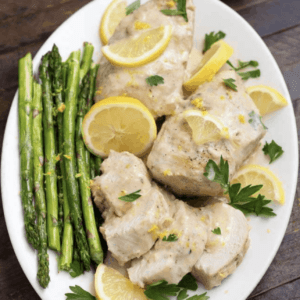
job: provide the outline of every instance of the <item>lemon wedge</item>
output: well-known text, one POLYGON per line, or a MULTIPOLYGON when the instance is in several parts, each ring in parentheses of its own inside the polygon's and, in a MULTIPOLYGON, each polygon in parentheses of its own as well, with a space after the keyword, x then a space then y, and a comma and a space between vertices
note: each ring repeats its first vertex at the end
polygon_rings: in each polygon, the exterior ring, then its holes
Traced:
POLYGON ((140 33, 129 38, 120 40, 112 44, 102 47, 102 52, 105 57, 114 65, 122 67, 138 67, 146 64, 151 62, 160 56, 164 52, 168 45, 170 41, 172 34, 172 25, 168 25, 164 26, 161 26, 153 29, 138 31, 140 33))
POLYGON ((224 126, 222 122, 216 117, 210 114, 205 111, 192 110, 188 110, 184 112, 184 117, 188 124, 192 130, 192 136, 195 143, 199 145, 210 142, 217 141, 223 138, 228 139, 229 137, 228 128, 224 126))
POLYGON ((94 281, 96 294, 96 298, 99 300, 117 300, 121 299, 132 300, 148 300, 144 293, 144 290, 138 286, 132 283, 132 282, 117 271, 104 265, 105 264, 100 264, 97 268, 94 281))
POLYGON ((125 0, 115 0, 111 2, 111 3, 107 8, 101 20, 99 32, 102 43, 105 45, 107 44, 110 38, 113 34, 114 33, 116 28, 119 24, 122 19, 126 16, 126 11, 127 1, 125 0))
POLYGON ((118 152, 127 151, 139 156, 143 155, 150 147, 156 137, 157 131, 155 120, 149 110, 139 100, 128 97, 109 97, 93 105, 91 109, 84 118, 82 128, 83 136, 85 143, 90 151, 96 155, 107 157, 111 149, 118 152))
POLYGON ((185 89, 191 92, 197 89, 197 87, 207 81, 211 81, 215 75, 231 56, 234 52, 233 48, 224 41, 220 40, 212 45, 212 46, 204 55, 202 59, 199 67, 196 73, 188 80, 183 84, 185 89))
POLYGON ((283 189, 282 184, 276 176, 268 168, 258 165, 246 165, 240 169, 233 179, 232 178, 231 184, 237 183, 241 183, 241 186, 244 187, 248 185, 264 185, 257 193, 252 196, 256 197, 258 194, 265 195, 266 199, 275 201, 281 204, 285 204, 285 194, 283 189))
POLYGON ((288 105, 288 103, 284 96, 275 89, 271 87, 262 85, 258 85, 256 86, 252 86, 248 88, 247 87, 247 91, 250 96, 259 110, 261 116, 263 116, 267 114, 275 111, 284 107, 288 105))

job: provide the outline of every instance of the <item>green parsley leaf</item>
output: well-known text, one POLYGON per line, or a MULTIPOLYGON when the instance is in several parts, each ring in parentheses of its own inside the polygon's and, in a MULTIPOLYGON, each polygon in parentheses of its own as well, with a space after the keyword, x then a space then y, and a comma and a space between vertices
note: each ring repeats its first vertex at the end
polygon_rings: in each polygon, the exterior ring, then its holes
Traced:
POLYGON ((65 296, 67 296, 66 300, 96 300, 96 297, 95 297, 88 292, 84 290, 79 286, 75 285, 76 286, 70 286, 70 288, 73 293, 66 293, 65 296))
POLYGON ((221 155, 220 162, 220 167, 213 161, 209 160, 205 168, 205 173, 202 174, 212 181, 220 183, 224 190, 224 194, 229 193, 230 201, 228 204, 237 209, 241 210, 245 214, 253 214, 270 217, 276 215, 270 207, 264 207, 272 201, 270 200, 265 200, 263 195, 258 195, 257 199, 251 196, 259 191, 262 187, 262 185, 257 185, 255 186, 249 185, 241 189, 241 183, 232 184, 232 186, 229 182, 229 170, 228 161, 224 161, 221 155))
POLYGON ((260 77, 261 73, 259 69, 257 69, 252 71, 246 72, 238 72, 238 76, 239 74, 242 78, 242 80, 248 80, 250 78, 255 78, 260 77))
POLYGON ((155 75, 151 76, 147 78, 146 79, 147 84, 149 84, 151 86, 157 86, 159 84, 164 84, 164 78, 158 75, 155 75))
POLYGON ((189 273, 185 275, 178 284, 178 288, 179 287, 190 290, 196 291, 198 287, 198 285, 195 278, 194 277, 191 273, 189 273))
POLYGON ((272 141, 269 145, 267 141, 262 149, 265 155, 269 155, 270 159, 270 164, 280 157, 284 152, 281 146, 279 146, 273 139, 272 141))
POLYGON ((221 235, 221 231, 220 227, 215 228, 213 231, 212 229, 212 233, 216 234, 217 235, 221 235))
POLYGON ((144 293, 149 299, 154 300, 167 300, 169 299, 165 296, 176 296, 180 289, 176 284, 168 284, 168 282, 164 280, 162 280, 147 286, 145 291, 144 292, 144 293))
POLYGON ((131 4, 130 5, 126 7, 126 15, 128 15, 132 13, 132 12, 140 7, 140 0, 137 0, 131 4))
POLYGON ((177 2, 177 9, 175 10, 168 10, 170 9, 165 10, 161 10, 162 13, 166 15, 172 15, 170 16, 180 15, 184 18, 187 23, 188 21, 186 9, 186 0, 178 0, 174 2, 177 2))
POLYGON ((205 168, 205 172, 206 171, 203 175, 213 182, 215 182, 219 183, 224 190, 224 194, 228 193, 229 183, 229 168, 228 161, 224 161, 222 156, 221 155, 219 167, 213 160, 209 160, 205 168))
POLYGON ((206 296, 207 292, 205 293, 204 293, 200 295, 195 295, 191 297, 190 297, 187 299, 185 300, 206 300, 210 298, 209 296, 206 296))
POLYGON ((170 234, 168 237, 164 236, 162 240, 163 241, 170 242, 174 242, 178 240, 178 237, 174 234, 170 234))
POLYGON ((263 185, 254 185, 256 186, 249 185, 241 189, 241 184, 239 183, 235 183, 237 184, 230 185, 229 190, 229 194, 231 202, 232 203, 242 203, 249 202, 254 199, 250 197, 261 189, 263 185))
POLYGON ((182 289, 179 293, 177 297, 177 300, 183 300, 187 298, 188 297, 187 290, 188 289, 182 289))
POLYGON ((204 54, 207 50, 209 50, 213 44, 221 39, 225 38, 226 34, 224 32, 220 31, 215 34, 212 31, 210 34, 206 34, 205 37, 205 43, 203 51, 204 54))
POLYGON ((70 270, 68 271, 70 275, 74 278, 79 276, 83 274, 84 272, 83 264, 79 261, 72 261, 70 270))
POLYGON ((232 78, 228 78, 230 79, 223 79, 224 82, 226 86, 227 86, 235 91, 237 91, 237 86, 233 83, 236 81, 232 78))
POLYGON ((132 202, 136 200, 142 196, 138 193, 142 190, 138 190, 134 192, 120 197, 117 199, 119 199, 126 202, 132 202))
POLYGON ((250 66, 255 67, 256 67, 260 64, 256 61, 254 61, 252 60, 247 62, 243 62, 239 60, 238 61, 239 66, 237 68, 233 66, 233 65, 228 59, 227 63, 230 67, 236 71, 238 71, 242 69, 246 68, 250 66))
POLYGON ((258 115, 258 114, 253 111, 252 111, 248 114, 250 118, 248 121, 252 126, 252 127, 256 128, 260 122, 260 124, 261 124, 266 131, 268 129, 264 124, 262 121, 262 117, 258 115))

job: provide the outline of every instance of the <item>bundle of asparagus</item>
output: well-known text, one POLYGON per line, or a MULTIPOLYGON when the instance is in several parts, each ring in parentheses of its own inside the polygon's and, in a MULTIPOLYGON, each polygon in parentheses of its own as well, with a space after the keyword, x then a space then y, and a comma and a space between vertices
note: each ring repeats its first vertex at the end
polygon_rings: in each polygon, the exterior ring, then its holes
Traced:
POLYGON ((80 63, 81 51, 73 51, 67 61, 63 63, 58 48, 54 45, 52 51, 44 55, 39 70, 41 85, 33 79, 31 53, 19 60, 19 122, 21 166, 21 195, 24 212, 25 231, 28 242, 38 251, 38 268, 37 277, 41 286, 46 288, 50 281, 49 272, 49 261, 47 247, 60 253, 59 269, 67 271, 74 277, 81 273, 76 266, 83 264, 85 270, 90 270, 91 258, 97 265, 103 262, 103 254, 94 213, 94 209, 89 186, 91 179, 100 174, 101 158, 96 157, 87 150, 83 141, 81 129, 84 116, 91 108, 95 90, 96 75, 99 66, 91 62, 94 48, 90 43, 85 43, 82 59, 80 63), (33 198, 35 198, 35 208, 33 198))

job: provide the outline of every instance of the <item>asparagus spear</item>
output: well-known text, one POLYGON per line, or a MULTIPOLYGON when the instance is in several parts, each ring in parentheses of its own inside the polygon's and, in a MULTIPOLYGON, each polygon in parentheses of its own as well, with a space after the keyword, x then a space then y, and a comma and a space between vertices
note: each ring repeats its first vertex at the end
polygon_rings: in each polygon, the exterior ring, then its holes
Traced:
POLYGON ((45 289, 48 285, 50 280, 49 271, 49 265, 47 249, 47 234, 46 213, 47 215, 46 206, 46 202, 45 198, 43 177, 44 171, 44 157, 43 148, 42 125, 42 91, 41 87, 38 83, 34 81, 33 84, 33 104, 32 102, 33 113, 32 142, 33 148, 34 172, 34 183, 35 199, 37 214, 37 227, 40 241, 38 249, 38 270, 37 277, 40 284, 45 289))
POLYGON ((91 43, 85 42, 84 44, 84 48, 82 60, 80 70, 80 84, 87 73, 90 68, 91 65, 94 48, 94 47, 91 43))
POLYGON ((64 141, 63 122, 65 106, 64 101, 64 82, 66 78, 67 68, 67 64, 63 65, 61 57, 58 48, 55 44, 52 49, 51 56, 51 67, 53 75, 53 92, 55 95, 55 102, 57 110, 58 147, 59 157, 59 165, 61 176, 59 183, 60 192, 62 195, 63 219, 63 228, 62 239, 61 254, 59 262, 59 270, 69 270, 72 261, 73 243, 73 229, 72 225, 70 221, 70 213, 68 200, 67 195, 67 190, 65 178, 66 178, 64 162, 63 161, 63 145, 64 141))
POLYGON ((32 58, 30 53, 27 53, 24 57, 19 60, 19 70, 18 75, 19 85, 18 102, 19 124, 20 157, 21 185, 21 196, 24 212, 24 219, 26 235, 28 242, 36 249, 38 249, 39 243, 39 237, 37 232, 37 228, 35 223, 36 215, 35 209, 33 203, 33 160, 32 137, 32 94, 33 88, 32 65, 32 58))
POLYGON ((78 107, 76 129, 76 134, 75 138, 76 142, 77 164, 78 168, 80 189, 81 194, 82 206, 83 213, 90 251, 91 257, 92 260, 99 264, 103 262, 103 253, 97 229, 96 224, 94 213, 93 204, 91 196, 90 185, 90 174, 87 162, 86 161, 86 154, 87 150, 84 143, 81 130, 82 126, 82 122, 86 111, 86 104, 89 92, 90 86, 89 73, 87 73, 83 80, 78 102, 78 107))
POLYGON ((69 63, 69 68, 67 86, 65 93, 65 107, 63 123, 64 135, 64 154, 63 158, 65 166, 67 193, 71 219, 74 226, 75 236, 82 261, 86 270, 90 270, 90 261, 89 248, 83 226, 82 214, 80 202, 78 183, 75 176, 76 176, 75 145, 75 125, 77 109, 77 100, 79 81, 79 75, 80 67, 79 63, 80 59, 80 51, 76 51, 72 54, 72 58, 69 63))
POLYGON ((58 223, 58 206, 57 183, 56 167, 55 138, 53 119, 53 103, 51 87, 51 82, 49 68, 49 59, 50 53, 48 53, 42 58, 42 62, 39 69, 40 71, 40 77, 42 81, 42 95, 44 111, 43 116, 44 137, 45 149, 45 166, 46 188, 47 212, 47 220, 48 242, 49 247, 54 250, 60 251, 60 241, 58 223))
MULTIPOLYGON (((93 101, 96 88, 96 79, 99 67, 99 64, 95 64, 93 63, 90 70, 90 79, 91 83, 87 103, 87 112, 90 110, 94 102, 93 101)), ((91 179, 95 178, 96 176, 100 175, 100 168, 102 161, 100 157, 96 157, 96 156, 87 151, 88 155, 87 162, 89 157, 89 159, 90 163, 90 173, 91 179)))

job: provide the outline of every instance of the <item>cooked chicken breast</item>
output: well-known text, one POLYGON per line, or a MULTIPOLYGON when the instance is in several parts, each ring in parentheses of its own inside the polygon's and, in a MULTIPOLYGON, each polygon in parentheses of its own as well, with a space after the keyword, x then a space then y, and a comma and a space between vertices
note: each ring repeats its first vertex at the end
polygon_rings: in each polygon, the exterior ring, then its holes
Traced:
POLYGON ((147 160, 147 165, 155 179, 171 187, 174 192, 178 194, 191 195, 217 195, 222 194, 222 190, 219 184, 210 181, 203 174, 205 171, 205 166, 210 158, 219 164, 221 155, 229 164, 230 180, 246 159, 252 154, 259 144, 266 131, 260 121, 258 110, 249 95, 245 92, 245 88, 240 77, 233 71, 223 71, 216 75, 213 81, 202 84, 190 98, 183 110, 194 108, 204 110, 219 119, 228 130, 230 138, 198 145, 194 141, 192 137, 192 131, 182 113, 168 118, 160 131, 147 160), (232 78, 236 80, 237 92, 225 87, 223 79, 232 78))
POLYGON ((243 213, 227 204, 221 202, 217 202, 204 208, 210 216, 210 224, 208 232, 208 239, 203 253, 193 268, 192 273, 198 281, 199 281, 204 285, 206 289, 211 289, 216 286, 220 285, 222 280, 234 272, 239 264, 241 263, 249 247, 249 227, 246 219, 243 213), (215 234, 211 231, 219 227, 221 230, 221 235, 215 234))
POLYGON ((112 212, 121 217, 131 208, 139 202, 124 202, 117 198, 141 189, 140 194, 143 195, 147 194, 151 187, 151 179, 145 166, 141 159, 130 153, 126 152, 119 153, 111 150, 108 158, 102 163, 101 167, 102 175, 95 178, 91 187, 95 203, 102 213, 105 219, 108 212, 112 212))
POLYGON ((122 274, 124 276, 128 278, 128 274, 127 270, 131 265, 131 261, 126 263, 124 266, 120 266, 118 262, 112 255, 110 251, 107 251, 106 257, 104 263, 107 266, 116 270, 122 274))
POLYGON ((112 214, 107 217, 104 223, 100 228, 100 230, 107 243, 109 251, 111 252, 113 257, 117 259, 118 263, 122 266, 132 259, 137 258, 149 251, 154 244, 156 239, 151 232, 154 223, 160 231, 162 230, 170 225, 173 221, 173 210, 170 206, 170 203, 157 188, 154 187, 145 194, 136 200, 134 205, 121 218, 112 214))
POLYGON ((169 228, 163 231, 158 229, 155 222, 151 232, 154 238, 159 238, 154 247, 141 258, 132 261, 132 267, 128 269, 129 278, 132 282, 137 284, 142 287, 153 282, 164 279, 171 283, 177 284, 182 278, 186 274, 191 271, 194 265, 203 251, 207 240, 208 216, 200 209, 190 207, 182 201, 176 200, 173 204, 176 208, 176 212, 174 216, 174 221, 169 228), (163 241, 164 237, 168 238, 170 234, 175 234, 178 240, 171 242, 163 241))
POLYGON ((172 25, 173 29, 172 37, 168 46, 162 55, 156 60, 138 68, 125 68, 114 66, 103 57, 101 58, 97 81, 96 101, 100 101, 105 98, 112 96, 118 96, 125 95, 136 98, 146 105, 155 117, 173 114, 182 98, 182 86, 184 78, 184 74, 190 52, 192 48, 193 40, 194 16, 194 8, 192 0, 187 0, 186 7, 188 22, 185 21, 182 16, 168 16, 160 12, 161 9, 169 9, 174 2, 165 0, 151 0, 129 15, 124 18, 116 29, 115 33, 111 38, 109 43, 128 38, 140 33, 138 22, 143 22, 148 24, 152 29, 164 25, 172 25), (158 75, 164 78, 164 83, 157 86, 151 86, 146 83, 146 78, 153 75, 158 75))

